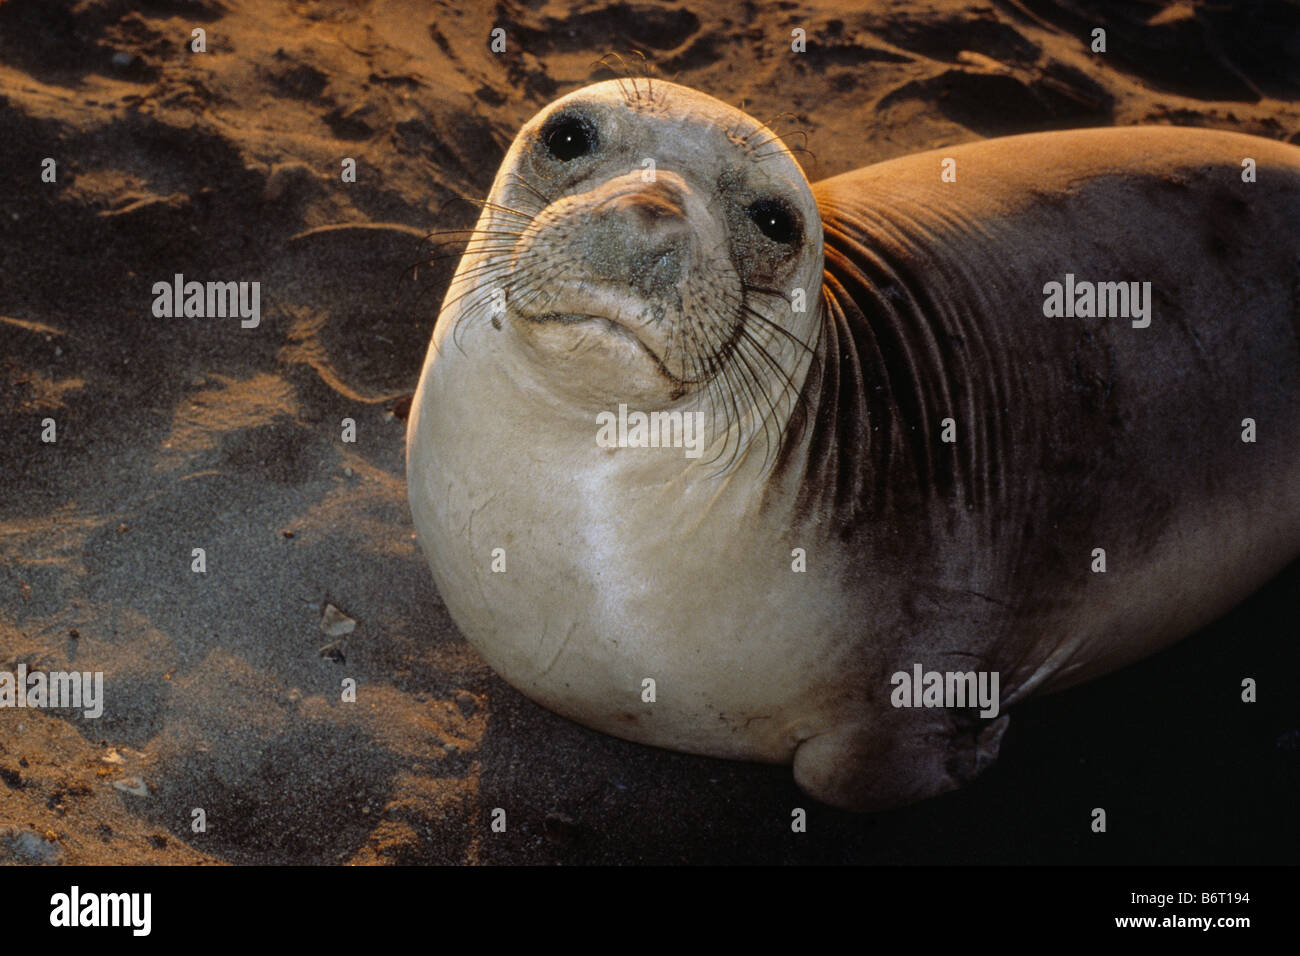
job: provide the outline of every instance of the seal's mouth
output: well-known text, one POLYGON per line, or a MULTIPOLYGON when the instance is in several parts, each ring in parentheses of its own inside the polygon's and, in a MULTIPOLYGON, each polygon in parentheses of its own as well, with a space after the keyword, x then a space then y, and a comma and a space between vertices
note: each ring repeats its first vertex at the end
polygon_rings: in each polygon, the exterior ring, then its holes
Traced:
POLYGON ((538 323, 554 323, 571 326, 590 324, 595 326, 603 333, 613 334, 629 344, 637 346, 667 374, 661 357, 647 342, 626 324, 606 316, 587 313, 576 313, 551 311, 537 315, 522 315, 527 321, 538 323))

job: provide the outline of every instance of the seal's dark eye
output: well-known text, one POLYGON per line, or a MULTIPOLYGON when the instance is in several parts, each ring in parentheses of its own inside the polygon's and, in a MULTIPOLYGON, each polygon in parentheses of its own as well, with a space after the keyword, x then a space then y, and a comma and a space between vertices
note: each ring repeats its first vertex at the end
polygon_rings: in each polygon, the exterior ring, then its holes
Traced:
POLYGON ((592 127, 576 118, 570 117, 563 117, 549 126, 543 134, 543 139, 550 154, 556 159, 566 162, 588 154, 594 150, 596 143, 595 131, 592 127))
POLYGON ((775 199, 762 199, 751 204, 746 211, 748 215, 766 237, 782 244, 789 244, 797 238, 797 229, 794 217, 785 203, 775 199))

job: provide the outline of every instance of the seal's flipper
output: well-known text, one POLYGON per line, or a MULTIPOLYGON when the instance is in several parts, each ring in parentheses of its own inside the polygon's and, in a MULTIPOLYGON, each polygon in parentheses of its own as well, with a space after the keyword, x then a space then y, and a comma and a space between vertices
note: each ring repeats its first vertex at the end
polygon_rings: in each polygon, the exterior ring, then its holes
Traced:
POLYGON ((793 766, 795 778, 800 788, 821 802, 852 811, 881 810, 926 799, 967 784, 996 761, 1001 740, 1009 724, 1008 715, 971 725, 942 713, 942 719, 908 734, 903 727, 883 736, 880 728, 856 724, 842 726, 804 741, 795 752, 793 766))

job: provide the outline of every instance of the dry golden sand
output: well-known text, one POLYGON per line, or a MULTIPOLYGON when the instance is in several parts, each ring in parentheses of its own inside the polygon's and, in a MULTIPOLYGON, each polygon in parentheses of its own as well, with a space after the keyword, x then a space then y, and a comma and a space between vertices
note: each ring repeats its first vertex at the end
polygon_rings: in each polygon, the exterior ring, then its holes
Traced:
POLYGON ((592 61, 609 52, 642 49, 661 73, 740 105, 812 149, 805 165, 814 179, 908 152, 995 135, 1084 125, 1177 122, 1295 140, 1300 126, 1300 49, 1293 5, 1103 3, 1100 14, 1045 0, 974 5, 928 0, 873 4, 749 3, 192 2, 7 0, 0 9, 0 668, 102 670, 107 710, 97 721, 58 711, 0 711, 0 860, 19 863, 840 861, 917 862, 1275 860, 1297 839, 1283 795, 1296 792, 1300 743, 1295 706, 1272 696, 1251 712, 1206 700, 1200 676, 1226 668, 1263 676, 1295 669, 1293 630, 1273 618, 1279 607, 1294 612, 1295 569, 1223 624, 1132 671, 1016 712, 1000 766, 970 791, 873 818, 811 806, 782 768, 739 765, 652 750, 592 733, 536 708, 493 676, 447 618, 414 540, 405 498, 402 398, 412 392, 451 261, 409 276, 424 233, 473 221, 464 197, 482 197, 517 126, 553 97, 606 75, 592 61), (262 325, 242 330, 237 319, 155 319, 151 286, 179 272, 191 279, 260 281, 262 325), (1100 801, 1125 810, 1142 835, 1086 846, 1081 818, 1100 801), (328 602, 358 622, 330 657, 318 623, 328 602), (1093 56, 1083 40, 1098 23, 1109 29, 1111 54, 1093 56), (789 833, 790 807, 810 806, 809 835, 789 833), (486 37, 495 25, 507 29, 509 52, 492 55, 486 37), (358 182, 339 182, 341 158, 357 158, 358 182), (489 832, 491 808, 507 809, 507 834, 489 832), (808 53, 789 53, 792 28, 808 31, 808 53), (207 54, 187 50, 194 26, 207 30, 207 54), (57 159, 58 183, 40 183, 40 161, 57 159), (343 677, 358 681, 358 703, 339 701, 343 677), (58 422, 57 444, 38 440, 44 417, 58 422), (356 419, 357 443, 340 441, 342 418, 356 419), (206 548, 207 573, 189 570, 194 547, 206 548), (205 809, 207 832, 191 832, 192 808, 205 809), (142 794, 113 786, 137 777, 142 794))

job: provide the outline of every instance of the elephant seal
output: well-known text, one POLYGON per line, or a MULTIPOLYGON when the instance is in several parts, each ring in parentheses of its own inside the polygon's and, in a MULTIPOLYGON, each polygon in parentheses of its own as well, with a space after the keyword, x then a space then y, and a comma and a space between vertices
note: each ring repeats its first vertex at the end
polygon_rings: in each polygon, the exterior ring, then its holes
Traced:
POLYGON ((906 156, 809 185, 791 153, 755 119, 699 92, 646 79, 600 83, 563 96, 522 128, 505 158, 442 306, 407 426, 409 497, 418 536, 450 615, 489 664, 520 691, 563 716, 626 739, 706 755, 792 764, 797 783, 816 800, 859 811, 892 807, 968 782, 995 758, 1010 706, 1031 694, 1069 686, 1153 653, 1225 612, 1300 553, 1300 149, 1242 134, 1171 128, 1097 129, 1016 136, 906 156), (1257 181, 1243 182, 1243 159, 1253 159, 1257 181))

